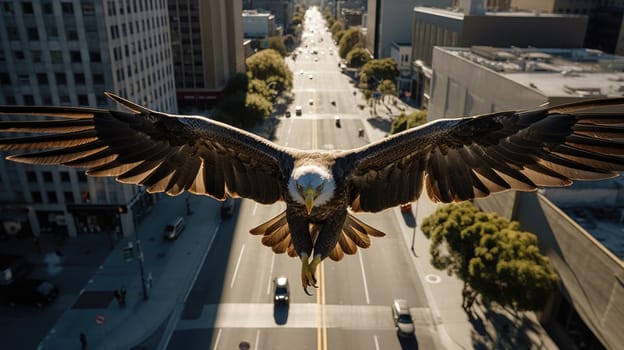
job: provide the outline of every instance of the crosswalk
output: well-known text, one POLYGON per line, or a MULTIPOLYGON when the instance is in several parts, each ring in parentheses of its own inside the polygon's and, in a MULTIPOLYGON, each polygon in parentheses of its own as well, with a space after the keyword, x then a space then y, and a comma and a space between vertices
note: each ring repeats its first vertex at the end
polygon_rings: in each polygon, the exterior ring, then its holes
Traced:
MULTIPOLYGON (((279 328, 315 328, 319 326, 319 316, 324 306, 325 327, 330 328, 353 329, 394 329, 390 306, 360 305, 322 305, 311 303, 296 303, 289 306, 287 323, 279 328)), ((277 312, 283 312, 284 308, 276 311, 272 303, 258 303, 252 304, 240 303, 217 304, 205 305, 199 318, 192 320, 180 320, 177 326, 177 330, 205 328, 268 328, 276 326, 274 317, 277 312)), ((429 308, 410 308, 415 326, 431 326, 435 323, 429 308)))

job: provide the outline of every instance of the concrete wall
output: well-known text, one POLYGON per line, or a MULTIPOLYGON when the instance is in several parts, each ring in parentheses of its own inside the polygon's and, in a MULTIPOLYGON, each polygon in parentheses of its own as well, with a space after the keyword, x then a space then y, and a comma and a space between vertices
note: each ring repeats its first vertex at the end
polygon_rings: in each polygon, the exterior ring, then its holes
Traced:
POLYGON ((429 120, 447 117, 455 117, 467 115, 473 115, 513 109, 524 109, 540 105, 548 101, 547 97, 536 91, 511 80, 491 70, 482 67, 470 61, 445 51, 441 48, 435 48, 433 58, 433 73, 428 118, 429 120))
POLYGON ((624 263, 603 247, 600 243, 541 194, 518 192, 516 193, 507 193, 476 201, 477 205, 487 211, 494 211, 513 220, 519 221, 522 229, 538 235, 541 250, 548 256, 561 281, 560 289, 563 297, 567 299, 591 330, 607 349, 619 349, 624 342, 624 333, 621 328, 624 323, 624 263), (513 198, 513 209, 509 210, 510 198, 513 198))

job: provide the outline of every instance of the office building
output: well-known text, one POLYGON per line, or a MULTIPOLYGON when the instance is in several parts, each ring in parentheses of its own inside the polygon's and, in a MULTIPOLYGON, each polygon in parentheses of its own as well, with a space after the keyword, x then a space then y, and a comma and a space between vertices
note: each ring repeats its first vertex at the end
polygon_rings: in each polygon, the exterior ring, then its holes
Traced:
MULTIPOLYGON (((561 280, 559 292, 554 295, 547 308, 538 316, 562 349, 574 349, 583 343, 585 349, 615 349, 624 343, 624 336, 620 325, 624 323, 624 286, 621 281, 624 274, 624 240, 621 229, 624 222, 624 180, 620 178, 596 182, 580 182, 567 189, 546 189, 536 192, 506 192, 475 201, 481 208, 520 222, 521 229, 537 234, 542 252, 547 255, 561 280)), ((433 54, 433 74, 429 118, 433 119, 537 107, 547 102, 554 105, 588 99, 607 97, 621 97, 624 91, 624 57, 607 54, 587 49, 530 49, 481 47, 465 48, 435 47, 433 54)))
MULTIPOLYGON (((104 91, 111 91, 153 109, 177 113, 167 8, 163 1, 54 1, 50 0, 30 1, 3 0, 0 4, 0 104, 82 106, 109 108, 120 108, 104 96, 104 91)), ((59 167, 30 166, 1 160, 0 165, 0 234, 11 235, 37 236, 43 234, 74 235, 92 233, 110 235, 111 240, 133 233, 135 224, 155 198, 146 194, 138 187, 118 184, 113 179, 86 177, 82 171, 59 167)))

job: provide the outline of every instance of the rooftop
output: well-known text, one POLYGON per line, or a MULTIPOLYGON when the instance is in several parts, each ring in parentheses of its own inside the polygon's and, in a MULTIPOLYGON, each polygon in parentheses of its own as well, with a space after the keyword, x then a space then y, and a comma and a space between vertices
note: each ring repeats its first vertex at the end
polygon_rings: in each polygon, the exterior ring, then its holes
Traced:
POLYGON ((450 8, 446 9, 430 7, 418 6, 414 8, 414 12, 419 12, 461 20, 463 20, 464 16, 494 16, 503 17, 501 16, 510 17, 577 17, 578 15, 552 13, 547 13, 536 11, 486 11, 484 15, 467 15, 458 8, 450 8))
POLYGON ((540 90, 545 96, 558 97, 612 97, 624 95, 624 57, 610 54, 606 54, 601 51, 582 48, 565 49, 549 48, 498 48, 486 46, 475 46, 471 48, 444 48, 449 52, 488 69, 493 70, 521 84, 533 89, 540 90))

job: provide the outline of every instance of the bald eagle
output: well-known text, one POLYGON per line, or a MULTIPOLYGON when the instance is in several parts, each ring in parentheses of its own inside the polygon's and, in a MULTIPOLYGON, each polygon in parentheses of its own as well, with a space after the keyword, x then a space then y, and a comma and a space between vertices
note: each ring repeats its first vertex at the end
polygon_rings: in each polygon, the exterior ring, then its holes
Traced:
POLYGON ((371 244, 370 237, 379 237, 385 234, 354 217, 350 211, 376 212, 418 199, 424 188, 432 201, 453 202, 485 197, 493 193, 509 190, 532 191, 541 186, 568 186, 575 180, 594 180, 616 177, 624 168, 624 113, 596 113, 595 107, 622 106, 624 98, 592 101, 525 111, 510 111, 456 119, 441 119, 391 136, 356 149, 336 151, 302 150, 280 146, 253 134, 204 117, 171 115, 151 110, 110 93, 105 94, 126 108, 129 112, 88 108, 26 106, 1 106, 0 114, 48 116, 45 120, 0 121, 0 132, 27 133, 31 135, 0 139, 0 151, 26 150, 31 152, 7 156, 8 160, 32 164, 58 164, 86 169, 90 176, 113 176, 121 183, 144 185, 148 192, 164 192, 174 196, 186 191, 223 200, 228 196, 247 198, 263 204, 286 202, 285 211, 251 231, 276 253, 287 253, 302 260, 301 281, 305 293, 310 285, 316 287, 315 271, 319 263, 327 257, 337 261, 371 244))

